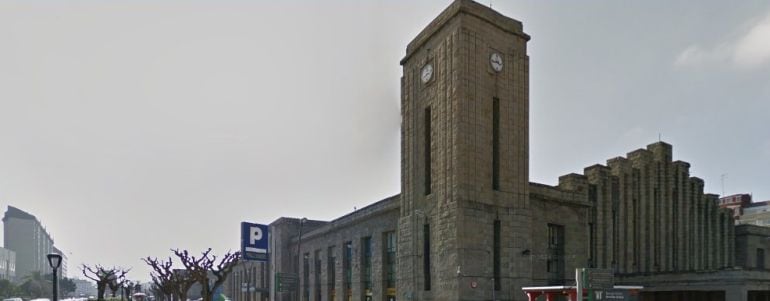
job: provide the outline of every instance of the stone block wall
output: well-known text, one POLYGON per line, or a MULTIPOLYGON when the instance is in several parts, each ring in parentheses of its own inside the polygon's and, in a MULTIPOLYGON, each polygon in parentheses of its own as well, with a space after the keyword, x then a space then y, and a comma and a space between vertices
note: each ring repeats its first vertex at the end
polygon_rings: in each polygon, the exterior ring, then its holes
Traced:
POLYGON ((735 231, 735 265, 750 270, 770 270, 770 242, 770 228, 766 227, 751 225, 739 225, 734 227, 735 231), (765 268, 758 267, 758 250, 763 250, 761 251, 765 256, 765 268))
POLYGON ((529 225, 531 217, 528 206, 528 58, 525 45, 529 37, 522 32, 522 24, 473 1, 457 0, 450 5, 409 44, 406 56, 402 61, 402 200, 399 224, 399 258, 430 258, 428 272, 424 268, 424 262, 401 261, 399 265, 399 290, 406 292, 407 300, 482 300, 491 298, 492 257, 495 219, 500 223, 501 289, 495 293, 502 299, 524 299, 520 287, 530 282, 531 261, 519 254, 530 249, 529 225), (504 67, 498 72, 492 69, 489 58, 493 52, 502 56, 504 67), (421 71, 430 64, 434 73, 429 80, 423 82, 421 71), (423 254, 427 238, 430 243, 429 254, 423 254), (495 147, 495 131, 499 135, 495 147), (470 287, 472 282, 477 283, 477 288, 470 287), (423 233, 427 224, 429 234, 423 233), (496 174, 499 185, 494 184, 496 174))
POLYGON ((735 243, 734 222, 732 214, 726 209, 718 208, 718 195, 704 194, 702 180, 689 175, 689 163, 681 161, 672 161, 672 146, 664 142, 657 142, 635 151, 628 153, 626 157, 618 157, 608 160, 606 165, 594 165, 584 169, 585 181, 577 175, 562 176, 559 187, 566 189, 587 185, 586 201, 593 206, 589 222, 594 225, 593 241, 589 241, 589 250, 597 255, 591 261, 592 267, 612 269, 618 274, 642 274, 718 270, 734 266, 735 243))
POLYGON ((580 184, 574 176, 563 179, 569 182, 557 187, 534 183, 530 183, 530 201, 532 216, 531 234, 532 238, 532 251, 528 256, 532 261, 531 286, 562 285, 575 285, 575 269, 588 266, 590 256, 588 246, 589 236, 589 220, 592 210, 592 205, 585 201, 586 184, 580 184), (558 225, 564 227, 564 238, 565 242, 563 258, 556 258, 564 261, 564 265, 560 267, 564 276, 555 283, 550 278, 547 270, 548 260, 553 260, 552 255, 547 252, 549 243, 547 230, 549 225, 558 225))
MULTIPOLYGON (((274 227, 271 223, 271 234, 276 233, 281 237, 275 246, 284 254, 291 254, 291 260, 287 260, 285 255, 275 258, 276 263, 272 275, 276 272, 299 272, 299 289, 302 300, 313 301, 330 301, 333 288, 335 300, 347 300, 344 287, 343 254, 347 242, 351 242, 351 273, 351 300, 366 300, 362 282, 362 240, 367 237, 371 239, 371 278, 372 284, 371 301, 386 300, 385 275, 384 267, 385 233, 397 231, 399 196, 393 196, 363 208, 330 222, 320 222, 303 227, 303 233, 301 242, 297 237, 299 229, 296 218, 291 226, 281 225, 274 227), (330 277, 328 266, 330 256, 336 257, 333 270, 335 281, 333 285, 329 283, 330 277), (308 261, 308 281, 305 281, 305 270, 304 259, 307 255, 308 261), (320 261, 321 270, 316 268, 316 261, 320 261), (299 257, 297 257, 297 246, 298 242, 300 246, 299 257), (305 287, 309 291, 305 300, 305 287), (299 258, 299 268, 295 261, 299 258), (333 254, 328 253, 333 249, 333 254)), ((292 293, 284 293, 276 292, 273 300, 292 300, 292 293)))

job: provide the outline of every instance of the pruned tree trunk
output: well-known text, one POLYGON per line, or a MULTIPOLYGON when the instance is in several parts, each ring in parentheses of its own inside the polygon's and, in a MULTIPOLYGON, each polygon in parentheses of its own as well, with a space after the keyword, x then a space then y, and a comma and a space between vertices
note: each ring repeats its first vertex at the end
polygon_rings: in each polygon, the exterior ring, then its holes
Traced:
POLYGON ((117 282, 121 285, 126 281, 125 276, 129 270, 125 270, 115 267, 108 269, 98 265, 91 267, 84 264, 82 267, 82 272, 85 277, 96 282, 97 286, 97 300, 101 301, 105 300, 104 297, 108 285, 112 291, 112 297, 115 297, 115 293, 116 287, 114 287, 113 282, 117 282))
POLYGON ((211 254, 211 248, 201 253, 200 257, 191 256, 187 250, 181 251, 177 250, 173 250, 175 254, 180 260, 186 268, 188 273, 201 285, 201 297, 203 301, 214 301, 214 295, 223 284, 240 258, 240 252, 228 252, 217 263, 216 256, 211 254), (210 274, 215 278, 210 282, 210 274))
POLYGON ((97 300, 101 301, 104 300, 104 296, 106 292, 106 283, 97 281, 97 300))

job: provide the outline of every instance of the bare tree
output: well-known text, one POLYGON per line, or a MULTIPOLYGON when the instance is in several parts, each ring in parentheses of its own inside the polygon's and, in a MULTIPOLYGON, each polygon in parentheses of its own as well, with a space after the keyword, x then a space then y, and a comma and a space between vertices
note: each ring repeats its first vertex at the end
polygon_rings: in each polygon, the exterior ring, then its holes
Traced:
POLYGON ((85 277, 96 282, 97 286, 97 300, 101 301, 104 300, 104 295, 107 287, 109 286, 113 291, 113 298, 116 289, 112 289, 113 282, 121 280, 125 282, 125 276, 129 271, 118 267, 106 268, 100 265, 89 266, 84 264, 82 266, 82 272, 85 277))
POLYGON ((107 284, 111 292, 111 297, 115 299, 117 291, 121 288, 123 284, 126 280, 124 279, 118 279, 118 277, 112 277, 107 284))
POLYGON ((186 301, 188 291, 197 281, 197 279, 193 277, 191 273, 176 271, 173 268, 173 263, 170 257, 165 261, 161 261, 157 258, 146 257, 141 259, 151 267, 154 271, 151 275, 153 282, 159 289, 163 293, 168 296, 172 296, 176 297, 178 301, 186 301))
POLYGON ((222 286, 240 258, 240 252, 228 252, 217 262, 217 256, 211 254, 211 249, 209 248, 198 257, 190 255, 187 250, 172 250, 186 268, 188 273, 201 285, 201 294, 203 301, 213 301, 215 292, 222 286))

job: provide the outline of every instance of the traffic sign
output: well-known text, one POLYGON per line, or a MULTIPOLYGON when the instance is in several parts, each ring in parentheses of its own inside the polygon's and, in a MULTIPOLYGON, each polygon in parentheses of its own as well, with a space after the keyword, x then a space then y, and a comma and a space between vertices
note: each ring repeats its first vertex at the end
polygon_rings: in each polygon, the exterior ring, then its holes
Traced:
POLYGON ((586 288, 591 289, 612 289, 614 286, 614 275, 611 269, 585 269, 586 277, 586 288))
POLYGON ((275 273, 276 285, 276 290, 279 292, 289 292, 296 291, 298 287, 299 279, 298 274, 288 273, 275 273))
POLYGON ((242 258, 246 260, 264 261, 268 261, 269 233, 269 227, 265 225, 245 222, 241 222, 241 248, 242 258))
MULTIPOLYGON (((592 301, 601 300, 611 300, 605 298, 605 293, 612 290, 614 287, 614 275, 612 270, 608 269, 584 268, 578 268, 576 271, 577 292, 583 292, 584 288, 588 293, 588 300, 592 301)), ((609 298, 618 297, 618 296, 611 293, 609 298)), ((584 300, 581 295, 580 300, 584 300)), ((621 301, 626 299, 617 299, 621 301)))

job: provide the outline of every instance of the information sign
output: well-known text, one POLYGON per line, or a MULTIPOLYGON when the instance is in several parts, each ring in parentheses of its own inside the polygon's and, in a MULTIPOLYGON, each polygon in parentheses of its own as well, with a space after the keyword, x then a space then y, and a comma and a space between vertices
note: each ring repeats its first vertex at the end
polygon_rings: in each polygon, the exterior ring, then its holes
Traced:
POLYGON ((586 278, 585 288, 590 289, 612 289, 614 286, 614 276, 612 270, 608 269, 585 269, 585 280, 586 278))
POLYGON ((296 274, 290 273, 276 273, 275 277, 276 289, 279 292, 289 292, 296 291, 298 287, 299 278, 296 274))
POLYGON ((269 235, 269 227, 265 225, 245 222, 241 222, 241 250, 242 258, 246 260, 264 261, 264 262, 268 261, 269 235))
POLYGON ((592 300, 601 301, 634 301, 638 300, 638 295, 636 292, 629 290, 622 290, 611 289, 607 290, 596 290, 592 292, 594 299, 592 300))

